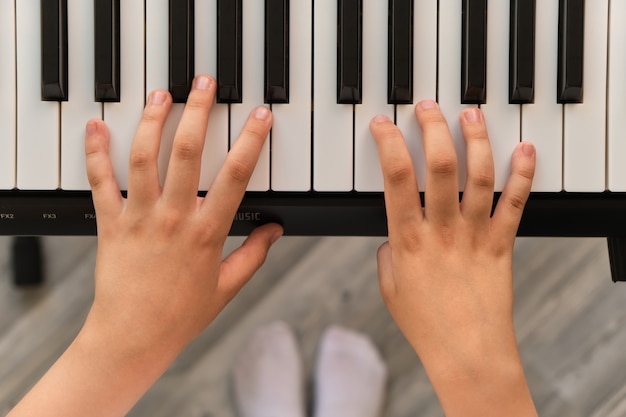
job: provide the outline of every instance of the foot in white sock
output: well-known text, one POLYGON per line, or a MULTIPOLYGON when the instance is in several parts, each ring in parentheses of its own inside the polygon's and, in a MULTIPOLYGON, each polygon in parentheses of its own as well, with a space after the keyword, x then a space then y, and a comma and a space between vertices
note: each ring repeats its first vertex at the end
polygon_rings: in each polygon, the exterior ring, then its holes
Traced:
POLYGON ((302 363, 295 336, 288 326, 282 322, 278 322, 258 330, 242 353, 234 370, 234 393, 241 417, 304 417, 304 383, 302 363))
POLYGON ((320 344, 315 374, 315 417, 378 417, 382 414, 387 373, 386 367, 375 347, 368 337, 359 333, 336 326, 332 326, 325 331, 320 344))

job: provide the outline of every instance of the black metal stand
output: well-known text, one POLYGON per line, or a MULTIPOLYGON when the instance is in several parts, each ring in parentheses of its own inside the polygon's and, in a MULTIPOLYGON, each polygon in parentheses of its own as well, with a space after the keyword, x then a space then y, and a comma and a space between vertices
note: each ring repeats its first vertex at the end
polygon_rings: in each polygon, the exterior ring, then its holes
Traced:
POLYGON ((618 238, 611 237, 607 238, 611 273, 613 282, 626 282, 626 238, 618 238))
POLYGON ((19 287, 31 286, 35 286, 39 285, 43 282, 42 255, 41 245, 39 237, 15 237, 12 246, 13 278, 14 284, 19 287))

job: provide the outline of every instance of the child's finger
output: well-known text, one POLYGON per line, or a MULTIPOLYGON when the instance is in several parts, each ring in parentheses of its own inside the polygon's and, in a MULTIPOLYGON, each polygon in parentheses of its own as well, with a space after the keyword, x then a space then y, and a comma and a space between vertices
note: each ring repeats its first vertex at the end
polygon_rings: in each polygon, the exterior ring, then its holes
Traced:
POLYGON ((483 225, 488 223, 492 208, 495 176, 493 157, 486 126, 482 112, 476 108, 469 108, 464 110, 461 116, 461 123, 466 144, 467 154, 467 178, 462 200, 461 207, 463 214, 470 222, 483 225))
POLYGON ((437 224, 445 224, 458 215, 459 208, 458 162, 456 152, 446 120, 435 102, 429 101, 423 101, 416 106, 416 114, 423 131, 426 166, 425 205, 426 219, 437 224))
POLYGON ((86 160, 86 170, 92 193, 92 197, 98 218, 118 214, 122 208, 123 200, 118 185, 114 176, 111 161, 109 155, 109 131, 106 125, 103 121, 94 119, 89 121, 86 128, 85 146, 86 160))
POLYGON ((129 206, 142 208, 146 206, 151 206, 159 197, 161 193, 161 188, 158 171, 158 157, 161 139, 162 129, 170 109, 172 100, 169 92, 162 90, 156 90, 149 95, 148 100, 131 146, 128 177, 128 188, 129 206))
POLYGON ((250 115, 239 137, 227 157, 214 182, 208 192, 201 208, 206 215, 210 215, 212 220, 220 229, 225 237, 228 232, 236 212, 242 200, 249 181, 253 173, 272 124, 272 113, 265 107, 257 107, 250 115))
POLYGON ((392 121, 383 116, 376 116, 369 125, 378 146, 378 151, 384 178, 384 191, 385 203, 388 221, 389 232, 390 236, 397 236, 404 229, 408 227, 414 227, 423 220, 423 216, 418 187, 411 158, 402 134, 392 121))
POLYGON ((521 143, 516 149, 512 158, 512 164, 511 175, 508 180, 498 203, 492 220, 493 224, 493 228, 504 240, 514 239, 516 235, 522 215, 532 187, 536 161, 536 154, 534 146, 529 143, 521 143))
POLYGON ((177 206, 185 205, 189 207, 195 205, 201 169, 202 155, 210 111, 214 102, 216 83, 213 79, 207 76, 198 76, 194 81, 193 86, 175 135, 163 193, 163 197, 177 206))

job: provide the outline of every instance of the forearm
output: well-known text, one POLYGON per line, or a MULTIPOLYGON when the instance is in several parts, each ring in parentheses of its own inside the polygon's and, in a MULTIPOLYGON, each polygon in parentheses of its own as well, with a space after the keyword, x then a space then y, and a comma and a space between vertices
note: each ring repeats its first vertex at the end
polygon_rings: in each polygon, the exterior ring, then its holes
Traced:
POLYGON ((6 417, 46 416, 51 417, 73 417, 124 416, 167 368, 173 359, 172 355, 163 355, 163 352, 148 352, 144 354, 129 351, 122 340, 105 340, 106 335, 101 335, 93 329, 85 327, 65 352, 43 377, 6 417))

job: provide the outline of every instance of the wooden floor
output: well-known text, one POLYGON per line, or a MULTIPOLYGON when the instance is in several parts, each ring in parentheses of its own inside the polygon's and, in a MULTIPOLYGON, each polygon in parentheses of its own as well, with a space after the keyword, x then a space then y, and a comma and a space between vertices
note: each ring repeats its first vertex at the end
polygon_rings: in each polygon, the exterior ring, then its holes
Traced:
MULTIPOLYGON (((385 417, 441 416, 442 412, 419 361, 394 324, 381 301, 377 286, 375 252, 382 240, 369 238, 283 238, 275 247, 266 265, 212 326, 188 348, 129 416, 234 417, 231 393, 231 369, 239 351, 253 330, 262 324, 281 319, 291 324, 299 337, 307 370, 310 375, 320 334, 328 324, 337 323, 367 333, 375 342, 388 364, 390 377, 385 417)), ((526 372, 540 415, 546 417, 626 417, 626 284, 611 284, 605 240, 598 239, 527 239, 518 239, 515 258, 516 325, 526 372)), ((92 276, 96 247, 95 238, 45 238, 47 282, 41 288, 26 290, 14 289, 10 282, 9 239, 2 237, 0 241, 0 416, 19 399, 63 351, 79 329, 92 299, 92 276)), ((239 243, 239 238, 228 241, 230 249, 239 243)))

